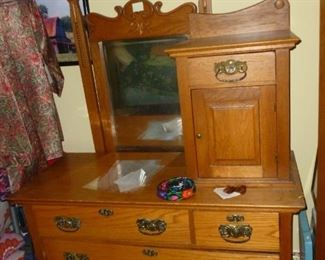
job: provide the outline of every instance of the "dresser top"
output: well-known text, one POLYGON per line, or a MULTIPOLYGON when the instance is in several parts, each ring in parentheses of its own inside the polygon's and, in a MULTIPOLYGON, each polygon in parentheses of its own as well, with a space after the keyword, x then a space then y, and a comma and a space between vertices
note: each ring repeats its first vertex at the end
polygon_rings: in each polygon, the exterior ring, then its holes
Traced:
MULTIPOLYGON (((207 184, 197 182, 197 191, 193 197, 185 200, 175 202, 165 201, 157 197, 156 192, 157 185, 163 180, 177 176, 186 176, 183 153, 124 153, 122 154, 111 154, 100 156, 93 154, 67 154, 53 165, 46 171, 36 176, 18 192, 10 197, 9 200, 15 203, 23 204, 44 204, 48 205, 53 204, 60 203, 60 205, 67 204, 98 205, 109 204, 130 205, 167 207, 182 206, 186 208, 204 208, 229 207, 242 209, 251 208, 254 210, 269 210, 275 208, 281 211, 297 212, 304 207, 304 198, 299 179, 297 184, 286 187, 273 185, 255 186, 249 186, 245 194, 231 199, 223 200, 212 190, 218 186, 216 182, 207 184), (100 176, 105 181, 105 177, 107 173, 117 160, 159 160, 160 165, 165 166, 156 173, 144 187, 140 187, 131 192, 119 192, 117 188, 111 185, 112 180, 108 180, 97 188, 89 188, 90 184, 100 176)), ((297 169, 294 162, 292 164, 292 170, 297 174, 297 169)))
POLYGON ((215 36, 199 38, 195 38, 184 41, 166 50, 169 55, 173 57, 184 56, 203 56, 207 54, 211 55, 211 53, 217 54, 257 52, 266 51, 271 51, 276 49, 285 48, 292 49, 301 41, 298 37, 290 31, 286 30, 284 31, 256 32, 252 33, 247 33, 228 35, 215 36))

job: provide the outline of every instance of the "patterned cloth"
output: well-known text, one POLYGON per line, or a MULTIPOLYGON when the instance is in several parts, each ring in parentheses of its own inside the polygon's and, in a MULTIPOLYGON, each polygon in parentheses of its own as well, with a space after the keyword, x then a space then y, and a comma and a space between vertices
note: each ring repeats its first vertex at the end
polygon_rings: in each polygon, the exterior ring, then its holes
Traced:
POLYGON ((8 202, 0 202, 0 259, 5 260, 23 260, 24 258, 24 251, 20 250, 24 244, 24 240, 22 236, 13 232, 12 231, 11 221, 8 202))
POLYGON ((64 80, 54 52, 47 37, 44 25, 35 0, 0 0, 0 122, 0 193, 3 200, 8 191, 13 192, 17 191, 25 180, 31 175, 47 166, 47 161, 61 157, 63 153, 62 146, 63 137, 55 104, 53 94, 61 95, 64 80))

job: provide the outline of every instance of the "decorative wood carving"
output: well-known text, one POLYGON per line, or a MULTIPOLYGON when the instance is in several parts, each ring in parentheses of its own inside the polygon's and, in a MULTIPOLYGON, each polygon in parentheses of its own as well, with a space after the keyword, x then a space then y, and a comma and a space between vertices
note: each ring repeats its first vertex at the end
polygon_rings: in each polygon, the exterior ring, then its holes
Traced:
POLYGON ((195 4, 191 3, 186 3, 171 11, 165 13, 161 11, 162 4, 160 1, 153 4, 147 0, 130 0, 123 7, 119 6, 115 7, 118 16, 113 18, 94 13, 90 13, 87 17, 88 29, 90 33, 89 37, 91 41, 97 42, 109 39, 110 40, 116 40, 155 37, 182 34, 189 34, 188 17, 189 14, 198 12, 195 4), (100 22, 101 26, 97 26, 100 22))

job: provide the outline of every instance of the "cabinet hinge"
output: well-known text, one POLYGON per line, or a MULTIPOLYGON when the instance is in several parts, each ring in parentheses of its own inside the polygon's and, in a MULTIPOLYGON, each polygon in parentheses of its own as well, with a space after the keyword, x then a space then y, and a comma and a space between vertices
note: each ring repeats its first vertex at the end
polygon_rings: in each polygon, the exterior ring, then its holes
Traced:
POLYGON ((275 102, 274 104, 274 112, 278 111, 277 110, 277 106, 275 102))

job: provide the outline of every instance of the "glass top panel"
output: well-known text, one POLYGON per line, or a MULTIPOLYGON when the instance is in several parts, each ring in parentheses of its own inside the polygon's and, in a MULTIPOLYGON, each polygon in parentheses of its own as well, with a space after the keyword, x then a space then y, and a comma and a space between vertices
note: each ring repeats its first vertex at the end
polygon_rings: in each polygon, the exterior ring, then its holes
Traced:
POLYGON ((178 37, 125 41, 111 41, 103 43, 107 74, 109 83, 109 89, 112 100, 117 148, 118 151, 183 151, 182 126, 180 112, 175 61, 168 56, 164 50, 176 43, 188 39, 184 36, 176 36, 178 37))
POLYGON ((134 191, 149 184, 153 176, 157 174, 165 165, 162 164, 160 160, 117 160, 112 166, 107 173, 102 176, 96 178, 84 185, 83 188, 94 190, 100 190, 116 192, 127 192, 134 191))

